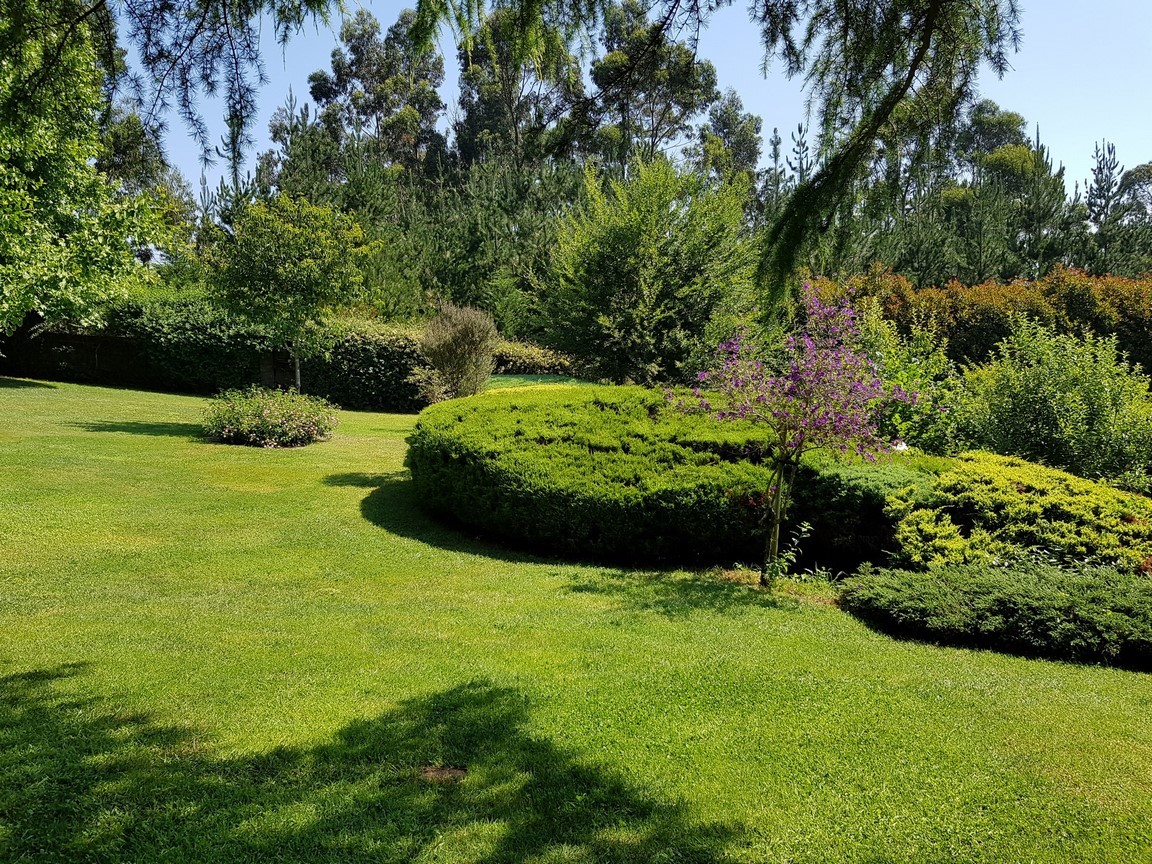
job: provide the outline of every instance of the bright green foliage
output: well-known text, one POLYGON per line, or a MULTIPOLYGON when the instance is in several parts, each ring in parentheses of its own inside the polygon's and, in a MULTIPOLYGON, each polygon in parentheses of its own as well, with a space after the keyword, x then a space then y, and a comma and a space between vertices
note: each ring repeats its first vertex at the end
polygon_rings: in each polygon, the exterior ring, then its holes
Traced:
POLYGON ((290 390, 284 391, 252 387, 246 390, 235 390, 222 392, 209 405, 203 418, 203 432, 207 439, 223 443, 269 448, 302 446, 330 438, 337 424, 336 408, 327 401, 290 390))
POLYGON ((501 339, 496 346, 494 357, 495 368, 494 373, 502 375, 570 375, 574 371, 572 359, 566 355, 531 343, 501 339))
POLYGON ((931 322, 915 321, 908 335, 901 335, 894 322, 883 318, 880 305, 874 297, 866 297, 856 302, 862 347, 875 364, 877 372, 885 384, 913 395, 907 400, 892 400, 879 409, 878 428, 885 439, 902 441, 930 453, 949 453, 952 443, 952 420, 948 410, 955 385, 955 368, 947 353, 948 343, 931 322))
MULTIPOLYGON (((408 463, 421 499, 431 508, 493 535, 554 554, 645 563, 660 561, 758 561, 763 551, 765 496, 770 473, 759 433, 747 422, 719 423, 707 416, 678 412, 660 394, 638 388, 602 387, 551 387, 486 395, 425 410, 410 441, 408 463)), ((788 524, 809 523, 812 531, 802 561, 849 572, 864 560, 881 561, 894 544, 895 520, 885 510, 887 496, 907 488, 927 489, 942 466, 930 459, 893 456, 874 464, 812 458, 800 468, 788 524)))
POLYGON ((598 176, 587 173, 587 203, 563 220, 541 300, 549 326, 546 338, 552 345, 586 362, 600 375, 616 381, 652 382, 683 379, 696 370, 691 366, 702 359, 709 321, 728 299, 744 293, 751 284, 755 265, 754 250, 744 224, 743 206, 749 191, 742 177, 715 187, 699 176, 680 172, 666 160, 636 164, 628 181, 611 181, 605 191, 598 176))
POLYGON ((146 245, 156 227, 142 199, 123 196, 92 166, 101 150, 98 117, 102 104, 102 75, 87 25, 80 23, 52 61, 53 74, 45 80, 36 98, 17 99, 16 93, 56 46, 52 31, 22 29, 42 11, 36 1, 16 15, 0 14, 0 45, 8 46, 0 64, 0 221, 0 333, 13 331, 30 311, 50 320, 86 320, 99 300, 119 293, 127 282, 139 277, 142 269, 134 254, 134 247, 146 245))
POLYGON ((758 448, 755 431, 745 424, 719 424, 704 416, 687 417, 671 408, 659 393, 637 388, 562 388, 498 392, 432 407, 423 413, 411 438, 407 462, 420 498, 432 509, 494 534, 537 549, 585 558, 643 562, 703 560, 714 561, 757 560, 761 541, 759 491, 767 487, 768 470, 746 461, 758 448))
POLYGON ((216 284, 225 305, 236 314, 260 323, 276 346, 291 350, 295 357, 318 353, 317 328, 337 307, 350 302, 363 282, 359 264, 368 249, 362 229, 354 220, 333 210, 281 195, 268 202, 256 202, 242 210, 230 235, 211 251, 217 269, 216 284))
POLYGON ((894 559, 900 565, 921 569, 974 561, 1001 561, 1023 557, 1029 550, 1061 562, 1082 562, 1116 566, 1129 571, 1152 569, 1152 500, 1016 458, 980 453, 964 454, 939 476, 930 491, 914 490, 890 498, 891 513, 900 520, 895 533, 899 548, 894 559))
POLYGON ((1130 366, 1118 349, 1116 337, 1059 334, 1037 322, 1017 317, 1011 335, 1002 341, 988 364, 966 371, 956 419, 959 433, 972 446, 1043 462, 1089 477, 1125 478, 1138 485, 1152 460, 1152 399, 1148 394, 1150 379, 1130 366))
POLYGON ((981 563, 951 566, 928 571, 888 570, 870 571, 847 583, 840 602, 843 608, 886 633, 939 643, 1079 662, 1098 663, 1152 671, 1152 580, 1145 574, 1134 574, 1105 567, 1063 569, 1047 564, 1033 562, 1007 567, 981 563))

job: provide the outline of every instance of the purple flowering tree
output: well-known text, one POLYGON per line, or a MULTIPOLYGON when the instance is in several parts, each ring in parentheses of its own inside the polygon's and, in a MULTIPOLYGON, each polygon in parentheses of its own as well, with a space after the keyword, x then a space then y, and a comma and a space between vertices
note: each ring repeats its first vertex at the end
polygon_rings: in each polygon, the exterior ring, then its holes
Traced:
POLYGON ((845 302, 825 303, 807 283, 802 291, 806 315, 805 328, 787 338, 784 368, 774 373, 759 360, 744 331, 718 347, 714 369, 700 374, 700 385, 692 391, 698 407, 722 420, 747 420, 764 426, 772 482, 767 492, 765 566, 760 583, 770 585, 780 569, 780 528, 801 459, 812 451, 855 453, 869 459, 889 450, 893 444, 880 438, 875 421, 876 410, 889 401, 909 398, 898 388, 887 388, 879 378, 871 361, 858 347, 860 334, 852 308, 845 302))

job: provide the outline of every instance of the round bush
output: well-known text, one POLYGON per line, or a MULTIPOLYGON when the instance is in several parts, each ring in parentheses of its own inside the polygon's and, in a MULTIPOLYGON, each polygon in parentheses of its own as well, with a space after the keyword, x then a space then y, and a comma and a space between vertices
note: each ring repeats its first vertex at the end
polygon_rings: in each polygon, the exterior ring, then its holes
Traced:
POLYGON ((756 429, 676 412, 658 393, 636 387, 559 387, 513 389, 439 404, 423 411, 410 441, 407 460, 419 498, 434 510, 469 526, 551 554, 637 563, 759 561, 762 554, 761 501, 770 475, 760 463, 756 429))
POLYGON ((338 423, 335 406, 323 399, 302 394, 294 390, 272 390, 252 386, 246 390, 226 390, 210 402, 203 420, 204 436, 210 440, 231 444, 266 447, 298 447, 329 438, 338 423))
POLYGON ((925 572, 902 570, 876 570, 846 583, 841 599, 842 607, 883 632, 950 645, 998 650, 1030 656, 1114 665, 1152 671, 1152 578, 1105 567, 1065 569, 1034 561, 1023 566, 999 567, 979 563, 945 567, 925 572))

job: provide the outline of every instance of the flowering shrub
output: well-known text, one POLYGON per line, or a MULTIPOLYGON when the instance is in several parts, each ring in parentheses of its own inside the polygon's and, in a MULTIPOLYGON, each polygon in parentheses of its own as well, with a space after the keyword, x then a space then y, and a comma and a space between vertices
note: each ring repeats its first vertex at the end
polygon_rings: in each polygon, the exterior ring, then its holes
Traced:
POLYGON ((775 374, 760 360, 742 333, 718 347, 716 368, 699 375, 701 386, 693 391, 697 408, 724 420, 750 421, 766 428, 766 462, 771 471, 771 483, 767 491, 769 527, 766 540, 764 582, 770 583, 779 554, 780 526, 801 459, 811 451, 853 452, 868 459, 891 446, 878 433, 875 414, 881 405, 890 401, 915 399, 900 388, 888 388, 878 376, 872 361, 859 347, 860 335, 853 310, 843 301, 826 302, 810 284, 805 286, 803 297, 806 319, 804 330, 787 338, 785 368, 775 374))
POLYGON ((223 443, 272 448, 281 447, 298 447, 329 438, 337 424, 336 407, 325 400, 302 394, 294 390, 283 391, 252 387, 246 390, 231 390, 223 392, 210 402, 203 419, 204 437, 223 443))

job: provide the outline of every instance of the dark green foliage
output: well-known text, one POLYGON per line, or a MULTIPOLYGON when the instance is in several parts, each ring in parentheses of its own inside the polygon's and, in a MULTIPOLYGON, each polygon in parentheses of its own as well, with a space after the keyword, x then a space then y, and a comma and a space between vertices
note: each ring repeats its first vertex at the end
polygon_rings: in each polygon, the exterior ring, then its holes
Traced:
POLYGON ((760 550, 758 492, 766 486, 767 470, 740 459, 741 454, 756 451, 752 429, 721 427, 704 417, 687 417, 672 409, 658 393, 638 388, 596 387, 506 391, 430 407, 422 415, 411 438, 407 460, 419 498, 434 510, 489 533, 545 552, 590 559, 641 562, 756 560, 760 550))
MULTIPOLYGON (((755 561, 762 555, 764 492, 771 471, 762 464, 763 447, 750 423, 719 423, 706 415, 686 415, 673 409, 659 393, 634 387, 589 387, 503 392, 433 407, 423 413, 411 438, 408 461, 419 496, 430 508, 493 535, 554 554, 642 563, 755 561)), ((789 525, 807 521, 813 528, 804 562, 848 570, 889 550, 895 522, 884 511, 885 496, 894 490, 930 485, 933 462, 895 457, 877 464, 812 463, 801 472, 789 525)))
POLYGON ((401 412, 416 412, 426 404, 415 385, 410 381, 413 371, 426 365, 419 344, 417 330, 352 320, 335 322, 332 326, 332 346, 327 355, 313 360, 302 367, 302 380, 308 392, 319 394, 347 409, 401 412))
POLYGON ((338 422, 334 406, 325 400, 290 390, 284 391, 252 387, 246 390, 233 390, 222 392, 210 403, 204 415, 203 432, 207 439, 222 443, 269 448, 298 447, 330 438, 338 422))
POLYGON ((629 180, 610 182, 606 191, 595 173, 588 172, 585 204, 562 221, 541 298, 547 329, 544 340, 587 364, 598 376, 621 382, 681 381, 690 377, 709 350, 732 333, 710 334, 709 322, 736 298, 751 290, 754 250, 744 222, 743 206, 749 191, 745 177, 718 186, 660 159, 649 164, 635 163, 629 180))
POLYGON ((1101 566, 1069 570, 1043 563, 1032 562, 1008 567, 974 564, 950 566, 926 572, 902 570, 874 570, 846 583, 841 599, 842 607, 877 628, 894 635, 965 647, 992 649, 1031 656, 1110 665, 1152 671, 1152 580, 1145 574, 1132 574, 1101 566))
POLYGON ((948 463, 944 461, 893 455, 873 463, 863 462, 844 463, 826 459, 814 460, 802 465, 797 475, 787 522, 793 525, 809 524, 812 537, 800 547, 799 566, 828 568, 834 573, 852 573, 864 562, 884 562, 895 547, 896 521, 888 507, 888 497, 900 491, 918 498, 931 487, 935 471, 948 463))
POLYGON ((1020 459, 983 453, 967 453, 953 461, 929 490, 891 498, 891 512, 900 519, 895 532, 899 546, 895 561, 902 566, 928 569, 960 563, 1017 559, 1028 550, 1035 550, 1059 562, 1113 565, 1129 571, 1152 570, 1152 500, 1020 459))
POLYGON ((202 393, 245 386, 259 379, 262 356, 271 350, 270 342, 261 327, 231 315, 213 304, 203 292, 134 297, 114 303, 106 312, 102 333, 125 340, 135 346, 139 356, 138 372, 140 379, 134 382, 161 389, 202 393))

